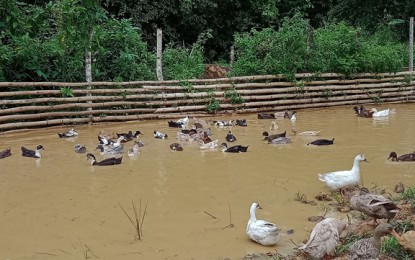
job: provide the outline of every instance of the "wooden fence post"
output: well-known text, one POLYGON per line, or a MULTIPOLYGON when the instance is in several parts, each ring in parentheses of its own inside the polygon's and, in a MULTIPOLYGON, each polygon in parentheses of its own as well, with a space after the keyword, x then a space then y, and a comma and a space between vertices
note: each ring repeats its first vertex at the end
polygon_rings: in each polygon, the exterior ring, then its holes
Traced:
POLYGON ((414 17, 410 17, 410 21, 409 38, 409 71, 413 72, 413 65, 414 55, 413 57, 414 49, 414 17))
MULTIPOLYGON (((91 29, 89 33, 89 44, 88 48, 85 49, 85 68, 86 82, 91 83, 92 81, 92 63, 91 44, 93 33, 93 29, 91 29)), ((89 116, 90 122, 91 124, 93 120, 93 114, 92 112, 89 116)), ((89 85, 87 86, 87 90, 91 90, 93 86, 89 85)), ((87 111, 92 111, 92 106, 87 108, 87 111)), ((86 102, 88 103, 86 104, 92 104, 92 101, 90 100, 86 102)), ((87 96, 91 96, 92 95, 89 91, 87 94, 87 96)))
POLYGON ((233 66, 235 59, 235 54, 234 45, 232 45, 230 49, 230 68, 233 68, 233 66))
POLYGON ((157 77, 159 81, 163 81, 162 62, 162 31, 161 29, 157 29, 157 52, 156 71, 157 77))

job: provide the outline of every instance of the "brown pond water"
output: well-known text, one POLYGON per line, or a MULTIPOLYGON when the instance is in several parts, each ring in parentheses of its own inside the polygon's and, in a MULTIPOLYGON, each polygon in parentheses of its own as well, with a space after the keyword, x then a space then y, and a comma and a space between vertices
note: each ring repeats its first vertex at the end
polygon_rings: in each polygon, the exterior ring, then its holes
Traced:
MULTIPOLYGON (((383 120, 357 118, 350 106, 299 111, 295 125, 296 131, 321 130, 320 138, 335 138, 335 145, 319 147, 305 145, 318 137, 291 136, 293 143, 286 145, 270 145, 261 141, 262 131, 269 131, 270 120, 258 120, 256 115, 237 115, 226 119, 247 118, 248 127, 231 127, 238 144, 249 145, 248 153, 224 154, 220 151, 200 151, 196 145, 184 144, 184 152, 172 152, 168 144, 175 142, 176 129, 167 127, 167 120, 124 123, 75 127, 80 135, 75 141, 59 139, 56 133, 68 131, 69 127, 52 128, 0 135, 0 151, 11 146, 13 155, 0 161, 0 259, 86 259, 85 253, 91 259, 239 259, 247 254, 274 251, 286 254, 292 252, 294 246, 290 239, 297 244, 306 239, 314 224, 306 220, 310 216, 321 215, 327 203, 318 202, 317 206, 305 205, 294 200, 295 193, 303 193, 311 200, 321 192, 329 193, 328 188, 317 179, 317 174, 337 170, 347 170, 352 167, 353 159, 359 153, 365 154, 370 163, 361 163, 361 172, 364 185, 370 187, 377 185, 391 194, 396 183, 400 181, 409 186, 415 185, 415 163, 396 163, 385 160, 392 150, 400 154, 415 151, 415 104, 383 104, 377 108, 396 107, 396 113, 383 120), (108 132, 122 132, 140 130, 145 134, 140 138, 147 143, 136 160, 125 155, 121 165, 106 167, 92 167, 85 155, 73 153, 73 144, 80 143, 92 149, 97 145, 97 134, 102 129, 108 132), (271 221, 284 229, 294 228, 294 234, 283 236, 276 247, 264 247, 249 240, 245 233, 250 204, 257 200, 264 209, 257 212, 257 217, 271 221), (140 198, 143 206, 149 202, 143 226, 143 241, 135 240, 134 230, 119 204, 133 217, 132 200, 139 209, 140 198), (22 157, 20 153, 20 145, 32 148, 40 143, 45 147, 40 160, 22 157), (154 129, 170 134, 170 140, 154 139, 152 133, 154 129)), ((292 121, 279 118, 277 132, 288 131, 291 135, 292 121)), ((212 126, 213 138, 223 142, 228 128, 217 128, 212 126)), ((124 147, 129 148, 132 144, 127 142, 124 147)))

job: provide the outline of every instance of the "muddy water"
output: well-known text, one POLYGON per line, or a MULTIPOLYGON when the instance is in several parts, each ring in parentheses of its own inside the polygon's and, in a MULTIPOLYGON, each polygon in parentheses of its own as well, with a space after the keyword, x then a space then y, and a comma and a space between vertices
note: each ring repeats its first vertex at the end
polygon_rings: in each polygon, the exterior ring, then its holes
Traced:
MULTIPOLYGON (((357 118, 350 106, 299 111, 294 125, 298 132, 309 130, 321 130, 320 138, 335 138, 335 145, 322 147, 306 146, 317 137, 291 136, 293 143, 286 145, 270 145, 261 141, 262 131, 269 131, 270 120, 257 120, 256 114, 231 117, 248 119, 248 127, 231 127, 238 144, 249 145, 248 153, 224 154, 219 150, 202 152, 194 145, 184 144, 184 152, 172 152, 169 146, 174 140, 176 129, 168 128, 166 120, 76 127, 80 135, 76 140, 59 139, 56 133, 67 131, 68 127, 46 129, 0 135, 0 151, 11 146, 13 155, 0 161, 0 259, 128 259, 238 259, 249 253, 275 251, 286 254, 293 250, 295 244, 307 239, 314 224, 307 221, 307 217, 322 214, 326 204, 319 202, 317 206, 305 205, 294 200, 295 194, 300 193, 312 200, 319 192, 328 192, 328 188, 316 178, 318 173, 351 169, 354 156, 363 152, 370 163, 361 163, 362 182, 366 187, 378 186, 391 193, 398 180, 412 187, 415 183, 415 163, 395 163, 385 160, 392 149, 399 154, 415 151, 415 108, 413 104, 385 104, 377 108, 395 107, 396 113, 383 120, 357 118), (72 152, 75 143, 85 144, 91 151, 97 145, 97 133, 102 129, 108 132, 122 132, 139 130, 145 134, 140 138, 147 144, 136 159, 131 159, 125 153, 122 165, 107 167, 92 167, 84 156, 72 152), (294 228, 294 234, 283 236, 276 247, 263 247, 246 238, 245 230, 252 201, 258 201, 264 209, 257 212, 257 217, 271 221, 284 229, 294 228), (122 210, 120 204, 133 217, 132 200, 139 210, 140 200, 143 208, 148 203, 143 229, 143 240, 136 241, 133 227, 122 210), (46 149, 39 160, 20 156, 20 145, 32 148, 41 143, 46 149), (164 131, 171 136, 170 140, 153 139, 152 130, 164 131)), ((288 119, 279 119, 277 132, 290 131, 294 124, 288 119)), ((228 129, 212 127, 213 137, 223 142, 228 129)), ((103 158, 95 152, 99 161, 103 158)), ((132 143, 126 143, 128 149, 132 143)))

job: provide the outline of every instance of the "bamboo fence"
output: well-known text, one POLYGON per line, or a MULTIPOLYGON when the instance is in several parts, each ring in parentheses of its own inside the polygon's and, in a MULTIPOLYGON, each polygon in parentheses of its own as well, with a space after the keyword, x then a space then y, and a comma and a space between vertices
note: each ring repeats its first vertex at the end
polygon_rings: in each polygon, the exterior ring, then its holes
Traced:
POLYGON ((374 103, 415 102, 415 72, 400 72, 374 74, 366 73, 349 76, 333 73, 312 74, 310 73, 296 74, 294 79, 285 75, 268 75, 222 78, 216 79, 200 79, 160 81, 104 82, 85 82, 81 83, 55 82, 0 82, 0 131, 59 125, 83 124, 97 122, 126 121, 150 119, 168 119, 186 116, 213 116, 207 112, 209 101, 216 101, 216 113, 257 113, 269 111, 282 111, 288 109, 297 109, 374 103))

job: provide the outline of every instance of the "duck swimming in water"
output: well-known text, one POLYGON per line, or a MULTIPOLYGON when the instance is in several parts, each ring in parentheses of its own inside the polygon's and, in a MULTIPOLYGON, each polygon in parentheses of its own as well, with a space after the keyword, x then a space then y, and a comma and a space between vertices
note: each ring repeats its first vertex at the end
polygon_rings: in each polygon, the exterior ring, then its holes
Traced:
POLYGON ((68 131, 64 133, 58 133, 58 135, 60 138, 64 138, 77 137, 78 135, 78 134, 73 127, 72 129, 71 129, 68 131))
POLYGON ((116 158, 117 157, 108 158, 98 162, 95 157, 92 153, 88 153, 87 156, 87 160, 91 160, 91 165, 103 166, 116 165, 121 164, 122 160, 122 157, 116 158))
POLYGON ((234 136, 230 130, 229 131, 225 138, 228 142, 235 142, 237 140, 235 136, 234 136))
POLYGON ((262 135, 264 138, 263 137, 263 141, 267 141, 269 142, 273 140, 274 139, 281 137, 286 137, 286 130, 285 132, 271 135, 268 135, 270 134, 266 131, 265 130, 262 134, 262 135))
POLYGON ((175 151, 183 151, 183 150, 182 146, 178 143, 172 143, 171 145, 170 143, 170 148, 175 151))
POLYGON ((26 148, 22 146, 21 149, 22 152, 22 156, 27 157, 37 158, 41 158, 40 150, 45 150, 43 146, 42 145, 38 145, 36 148, 36 150, 31 150, 26 148))
POLYGON ((155 129, 154 131, 154 138, 159 139, 167 139, 168 137, 168 135, 157 131, 155 129))
POLYGON ((387 158, 388 160, 391 159, 391 161, 415 161, 415 153, 410 153, 401 155, 398 157, 396 152, 391 152, 388 158, 387 158))
POLYGON ((86 149, 85 145, 77 144, 76 144, 74 148, 74 151, 77 153, 86 153, 86 149))
POLYGON ((222 143, 221 146, 223 152, 238 153, 243 152, 247 152, 248 146, 237 145, 229 147, 228 147, 226 143, 222 143))
POLYGON ((11 148, 8 148, 0 152, 0 159, 1 159, 11 156, 11 148))
POLYGON ((334 144, 334 140, 335 140, 334 138, 330 140, 326 139, 319 139, 311 142, 306 145, 315 145, 319 146, 324 145, 330 145, 334 144))
POLYGON ((118 138, 122 136, 125 138, 121 141, 123 142, 127 142, 139 137, 139 135, 142 135, 141 131, 137 130, 133 135, 132 131, 130 131, 127 133, 116 133, 117 137, 118 138))

